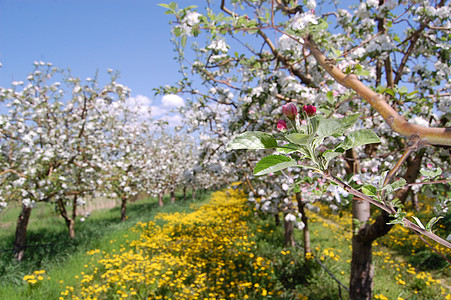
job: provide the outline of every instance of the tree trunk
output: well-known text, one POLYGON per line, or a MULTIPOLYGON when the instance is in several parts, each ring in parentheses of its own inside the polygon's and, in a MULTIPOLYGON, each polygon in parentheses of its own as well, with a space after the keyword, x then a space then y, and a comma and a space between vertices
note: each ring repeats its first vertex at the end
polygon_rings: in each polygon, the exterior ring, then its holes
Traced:
POLYGON ((296 193, 296 198, 298 203, 298 207, 299 211, 302 215, 301 219, 304 224, 303 232, 304 252, 304 256, 308 255, 307 254, 307 253, 311 253, 311 249, 310 238, 308 223, 308 218, 305 212, 305 206, 306 202, 302 202, 302 200, 301 193, 296 193))
POLYGON ((26 238, 27 228, 32 209, 32 207, 28 207, 24 205, 22 205, 22 210, 18 218, 15 236, 14 249, 14 256, 17 261, 21 261, 23 259, 26 246, 26 238))
MULTIPOLYGON (((364 235, 366 229, 369 225, 368 222, 370 218, 370 203, 353 199, 352 204, 352 210, 353 220, 359 221, 353 223, 352 250, 351 270, 350 279, 350 300, 359 299, 371 299, 373 283, 374 270, 372 264, 371 242, 367 242, 364 235)), ((354 149, 350 149, 345 152, 346 166, 345 167, 347 174, 356 174, 360 172, 360 166, 357 159, 358 157, 354 149)))
POLYGON ((176 198, 175 195, 175 190, 176 189, 172 188, 170 190, 170 199, 171 203, 175 203, 176 198))
POLYGON ((121 221, 125 221, 127 218, 126 214, 127 202, 127 198, 124 194, 121 198, 121 221))
POLYGON ((196 198, 196 189, 194 185, 192 187, 192 196, 193 202, 196 198))
POLYGON ((350 293, 349 300, 357 299, 361 300, 366 299, 370 300, 372 298, 372 294, 374 270, 372 263, 372 251, 371 253, 372 246, 370 241, 369 244, 365 238, 365 232, 369 224, 367 223, 370 217, 370 203, 365 201, 353 200, 352 207, 353 219, 358 220, 358 223, 354 222, 353 226, 352 247, 351 273, 350 282, 350 293))
POLYGON ((186 201, 186 191, 187 187, 185 186, 183 186, 183 200, 186 201))
MULTIPOLYGON (((352 227, 359 231, 353 235, 352 242, 352 250, 351 273, 349 299, 352 300, 368 300, 372 299, 372 293, 374 270, 372 263, 372 242, 378 238, 387 234, 393 226, 391 225, 386 225, 392 220, 386 212, 382 212, 376 219, 374 223, 370 225, 367 222, 356 224, 352 227)), ((364 218, 366 215, 366 206, 367 202, 357 200, 353 200, 353 212, 356 211, 356 217, 360 217, 364 218)))
POLYGON ((164 206, 163 199, 163 192, 160 192, 158 195, 158 203, 160 207, 163 207, 164 206))
POLYGON ((278 226, 280 225, 280 218, 279 213, 277 213, 274 215, 275 225, 278 226))
POLYGON ((284 243, 286 247, 295 247, 294 232, 294 223, 290 221, 286 221, 285 216, 284 219, 284 243))
POLYGON ((411 191, 412 197, 411 195, 412 201, 413 209, 418 212, 420 211, 419 202, 419 198, 418 193, 416 193, 413 191, 411 191))
MULTIPOLYGON (((67 212, 63 199, 59 198, 61 199, 58 199, 57 203, 60 213, 64 220, 68 229, 69 237, 72 239, 76 238, 75 237, 75 218, 70 218, 67 212)), ((76 212, 74 212, 76 210, 76 206, 73 207, 73 215, 75 214, 76 216, 76 212)), ((77 202, 75 201, 74 201, 75 203, 77 202)))
POLYGON ((73 219, 69 219, 66 223, 68 227, 69 237, 72 239, 76 238, 75 237, 75 220, 73 219))

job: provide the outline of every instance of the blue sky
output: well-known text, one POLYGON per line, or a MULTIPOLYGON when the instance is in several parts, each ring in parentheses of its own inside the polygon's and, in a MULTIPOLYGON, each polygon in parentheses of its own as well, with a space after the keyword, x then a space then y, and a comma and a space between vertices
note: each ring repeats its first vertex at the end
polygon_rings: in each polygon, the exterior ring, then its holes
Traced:
MULTIPOLYGON (((171 0, 21 0, 0 0, 0 61, 2 65, 0 69, 0 86, 9 88, 12 81, 26 81, 27 74, 33 70, 33 61, 51 62, 55 67, 70 68, 74 76, 84 78, 94 76, 98 70, 101 78, 107 78, 106 70, 110 68, 121 72, 119 82, 131 88, 133 97, 141 95, 150 99, 155 106, 155 113, 159 108, 162 115, 166 110, 161 104, 161 97, 155 97, 152 88, 162 85, 175 83, 180 77, 170 41, 171 36, 169 23, 171 16, 163 14, 166 10, 156 4, 167 3, 171 0)), ((183 7, 198 2, 195 0, 178 0, 179 5, 183 7)))

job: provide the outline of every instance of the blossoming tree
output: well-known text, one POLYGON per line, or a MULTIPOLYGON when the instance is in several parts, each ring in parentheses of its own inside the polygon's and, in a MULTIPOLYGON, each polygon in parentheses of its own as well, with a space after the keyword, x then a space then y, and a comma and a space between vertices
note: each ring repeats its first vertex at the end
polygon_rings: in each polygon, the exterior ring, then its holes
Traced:
MULTIPOLYGON (((205 8, 179 8, 176 3, 162 5, 174 16, 173 29, 175 47, 180 55, 184 77, 175 87, 164 87, 163 91, 186 93, 193 96, 186 118, 193 128, 206 131, 202 136, 204 145, 215 145, 209 153, 218 158, 222 155, 229 160, 229 166, 235 166, 234 176, 247 165, 254 167, 257 160, 268 154, 268 150, 250 153, 240 150, 225 155, 223 150, 236 134, 251 131, 275 133, 275 128, 284 129, 288 120, 276 121, 284 113, 289 120, 293 108, 282 109, 282 104, 314 105, 318 109, 315 124, 310 124, 313 131, 296 126, 291 134, 309 135, 296 140, 297 148, 314 142, 319 124, 332 123, 331 128, 347 122, 353 131, 372 130, 382 139, 380 144, 352 144, 359 139, 359 134, 343 135, 346 131, 323 136, 313 152, 301 151, 302 155, 309 156, 314 165, 329 169, 324 175, 341 187, 335 190, 337 200, 349 194, 354 195, 352 203, 355 222, 353 231, 350 294, 350 299, 371 299, 374 272, 371 260, 371 245, 374 240, 388 232, 393 223, 402 223, 417 231, 427 234, 436 219, 424 226, 418 219, 418 225, 405 220, 400 204, 405 203, 412 189, 417 192, 425 186, 434 189, 434 185, 416 183, 422 167, 428 163, 434 168, 445 169, 445 185, 450 161, 447 148, 451 143, 451 131, 447 128, 450 118, 450 66, 449 55, 450 5, 445 1, 409 1, 400 3, 390 0, 372 1, 319 6, 314 0, 298 1, 223 1, 207 1, 205 8), (348 189, 350 182, 336 181, 338 177, 351 179, 363 186, 360 191, 348 189), (381 209, 381 214, 370 224, 370 202, 381 209), (342 143, 354 146, 335 148, 342 143), (403 177, 407 185, 394 179, 403 177), (187 70, 192 72, 197 76, 189 76, 187 70), (195 38, 197 42, 187 43, 195 38)), ((442 212, 449 204, 442 194, 437 199, 442 212)), ((250 140, 267 148, 266 139, 253 136, 250 140)), ((293 166, 287 156, 277 163, 293 166)))
POLYGON ((32 208, 37 202, 54 202, 65 222, 70 236, 75 237, 75 220, 77 216, 77 206, 84 204, 84 197, 91 196, 103 184, 101 171, 107 167, 103 149, 111 140, 112 126, 120 125, 105 107, 105 102, 124 102, 129 94, 128 89, 116 82, 116 76, 112 73, 110 83, 100 88, 95 79, 88 79, 84 82, 65 71, 44 63, 35 63, 35 71, 28 76, 26 85, 22 82, 14 82, 11 88, 0 88, 0 99, 7 111, 1 115, 1 177, 2 183, 0 190, 3 206, 12 201, 19 201, 22 209, 17 222, 15 242, 15 258, 22 260, 26 243, 26 232, 32 208))

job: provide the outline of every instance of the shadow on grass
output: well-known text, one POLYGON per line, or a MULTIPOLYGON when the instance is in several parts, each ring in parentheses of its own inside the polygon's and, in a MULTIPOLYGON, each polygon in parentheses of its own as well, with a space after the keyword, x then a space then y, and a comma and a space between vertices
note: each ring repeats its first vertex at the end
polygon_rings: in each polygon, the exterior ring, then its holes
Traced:
POLYGON ((207 193, 200 196, 193 202, 191 194, 187 194, 187 201, 183 201, 183 195, 176 193, 176 202, 171 204, 167 195, 164 199, 165 206, 160 208, 156 199, 151 198, 127 204, 127 220, 120 222, 120 207, 95 211, 85 222, 81 222, 77 218, 76 227, 76 236, 74 240, 69 238, 66 225, 60 217, 46 216, 54 219, 44 228, 34 229, 30 226, 27 235, 27 247, 23 261, 19 263, 13 259, 12 245, 14 244, 14 233, 5 236, 0 242, 0 285, 24 285, 23 276, 37 270, 44 269, 48 270, 64 263, 76 253, 82 253, 99 247, 105 239, 112 235, 115 231, 128 229, 138 222, 145 222, 153 219, 156 213, 161 212, 183 211, 188 210, 191 204, 207 199, 211 194, 207 193))

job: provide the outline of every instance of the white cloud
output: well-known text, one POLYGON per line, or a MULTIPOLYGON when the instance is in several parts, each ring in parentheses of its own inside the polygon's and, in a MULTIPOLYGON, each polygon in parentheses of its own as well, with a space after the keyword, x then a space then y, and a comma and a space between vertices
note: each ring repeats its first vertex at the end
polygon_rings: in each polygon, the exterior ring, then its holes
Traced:
POLYGON ((170 110, 176 107, 184 106, 184 99, 177 95, 171 94, 162 97, 161 104, 157 103, 153 103, 151 99, 146 96, 142 95, 138 95, 135 97, 131 97, 126 100, 126 106, 131 110, 139 114, 139 121, 150 120, 154 121, 161 120, 167 121, 169 123, 169 127, 173 127, 182 125, 182 116, 170 110))
POLYGON ((162 106, 151 106, 152 117, 157 119, 161 117, 162 116, 166 115, 170 112, 162 106))
POLYGON ((166 116, 161 118, 161 120, 163 120, 169 123, 169 127, 183 126, 182 125, 182 116, 177 114, 178 115, 166 115, 166 116))
POLYGON ((141 95, 137 95, 136 97, 131 97, 127 99, 125 104, 127 108, 134 112, 138 114, 140 120, 149 119, 150 117, 149 112, 149 108, 151 108, 151 106, 152 100, 149 98, 145 96, 141 95))
POLYGON ((167 94, 169 95, 164 95, 162 98, 162 103, 164 107, 177 107, 184 106, 184 99, 177 95, 173 94, 167 94))

